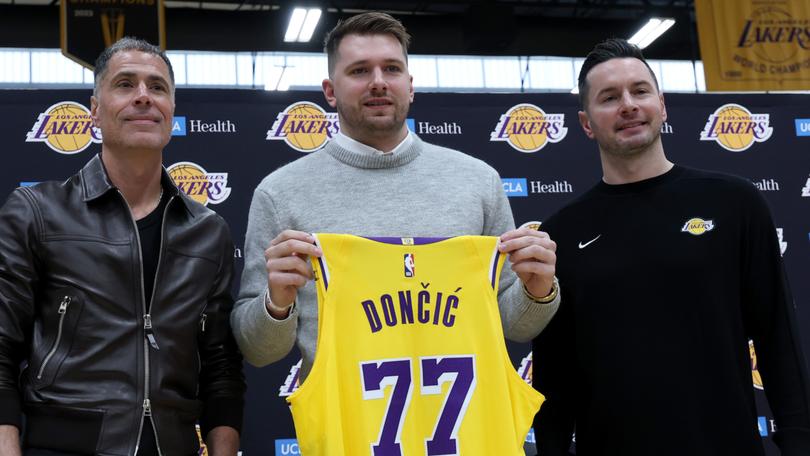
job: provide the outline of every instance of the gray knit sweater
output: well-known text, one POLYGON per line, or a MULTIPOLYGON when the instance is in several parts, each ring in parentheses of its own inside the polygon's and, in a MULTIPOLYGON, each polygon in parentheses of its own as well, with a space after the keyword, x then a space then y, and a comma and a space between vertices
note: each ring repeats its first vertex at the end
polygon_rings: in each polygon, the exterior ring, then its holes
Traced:
MULTIPOLYGON (((415 137, 411 147, 391 155, 364 155, 344 149, 331 142, 323 149, 301 158, 275 171, 265 178, 255 190, 250 208, 245 245, 245 264, 238 298, 231 316, 235 337, 246 359, 253 365, 262 366, 284 358, 296 340, 302 355, 302 380, 309 373, 315 354, 318 323, 316 290, 312 281, 299 290, 295 310, 284 320, 275 320, 265 311, 264 296, 267 286, 264 253, 273 238, 286 229, 315 233, 342 233, 370 236, 421 237, 447 237, 468 234, 497 236, 514 228, 513 216, 497 172, 481 161, 460 152, 426 143, 415 137)), ((560 300, 547 304, 536 304, 525 297, 520 282, 507 263, 500 279, 499 308, 506 337, 518 341, 529 341, 544 328, 557 309, 560 300)))

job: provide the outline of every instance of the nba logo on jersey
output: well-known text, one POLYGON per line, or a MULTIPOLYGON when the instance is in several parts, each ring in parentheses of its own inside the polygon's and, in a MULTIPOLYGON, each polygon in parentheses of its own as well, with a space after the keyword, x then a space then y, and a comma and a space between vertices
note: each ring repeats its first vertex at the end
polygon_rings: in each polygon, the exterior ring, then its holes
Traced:
POLYGON ((410 253, 406 253, 404 256, 404 273, 405 277, 414 277, 415 273, 414 255, 410 253))

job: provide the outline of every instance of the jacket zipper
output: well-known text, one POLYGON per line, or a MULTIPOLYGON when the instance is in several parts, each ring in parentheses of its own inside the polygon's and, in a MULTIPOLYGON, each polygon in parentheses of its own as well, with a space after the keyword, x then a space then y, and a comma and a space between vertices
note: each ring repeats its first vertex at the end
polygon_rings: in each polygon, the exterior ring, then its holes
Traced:
MULTIPOLYGON (((201 333, 204 334, 205 332, 205 326, 207 318, 207 314, 202 312, 200 319, 200 323, 201 333)), ((197 358, 197 363, 198 369, 197 373, 198 375, 198 379, 202 368, 200 352, 199 345, 196 352, 197 358)), ((196 391, 195 395, 199 397, 199 393, 200 387, 198 380, 196 387, 196 391)))
MULTIPOLYGON (((144 317, 144 339, 143 343, 144 351, 144 399, 142 407, 143 409, 136 441, 135 456, 138 452, 144 423, 146 417, 150 417, 155 438, 158 455, 163 456, 155 423, 152 419, 152 410, 149 392, 150 377, 149 356, 149 348, 154 342, 155 349, 158 349, 151 322, 151 316, 146 307, 145 289, 143 267, 143 259, 139 234, 136 222, 134 218, 127 202, 122 193, 118 189, 118 192, 129 211, 137 243, 137 247, 139 260, 142 302, 142 306, 144 317)), ((158 260, 150 302, 154 297, 158 273, 159 273, 162 256, 166 215, 170 204, 174 198, 173 194, 165 206, 161 226, 161 236, 158 260)))
POLYGON ((57 350, 62 336, 64 319, 66 315, 67 309, 72 300, 71 296, 64 296, 59 306, 58 310, 59 318, 57 334, 54 344, 44 359, 37 374, 37 379, 41 381, 45 368, 57 350))

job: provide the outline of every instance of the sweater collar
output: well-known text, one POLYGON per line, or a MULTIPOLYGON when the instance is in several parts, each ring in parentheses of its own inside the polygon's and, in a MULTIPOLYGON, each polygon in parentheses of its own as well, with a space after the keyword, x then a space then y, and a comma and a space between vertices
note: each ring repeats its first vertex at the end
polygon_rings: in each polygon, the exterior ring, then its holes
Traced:
POLYGON ((350 150, 343 147, 335 141, 329 141, 325 147, 325 151, 338 160, 350 166, 367 169, 375 169, 394 168, 408 164, 419 156, 422 150, 424 144, 416 134, 410 133, 413 139, 409 145, 404 144, 399 148, 395 154, 380 154, 372 155, 350 150))
POLYGON ((341 131, 331 140, 343 148, 352 151, 372 155, 381 155, 394 154, 408 147, 413 142, 412 133, 409 129, 407 134, 401 142, 390 151, 383 151, 360 142, 346 135, 341 131))

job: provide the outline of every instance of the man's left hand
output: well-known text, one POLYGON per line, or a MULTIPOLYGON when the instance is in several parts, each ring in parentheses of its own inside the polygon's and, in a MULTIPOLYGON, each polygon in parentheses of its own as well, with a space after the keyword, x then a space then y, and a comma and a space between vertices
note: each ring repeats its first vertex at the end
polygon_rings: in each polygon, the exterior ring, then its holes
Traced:
POLYGON ((547 233, 529 228, 522 228, 509 231, 500 236, 499 251, 508 254, 512 269, 525 285, 528 292, 535 297, 541 298, 550 294, 552 290, 556 261, 556 244, 547 233))

